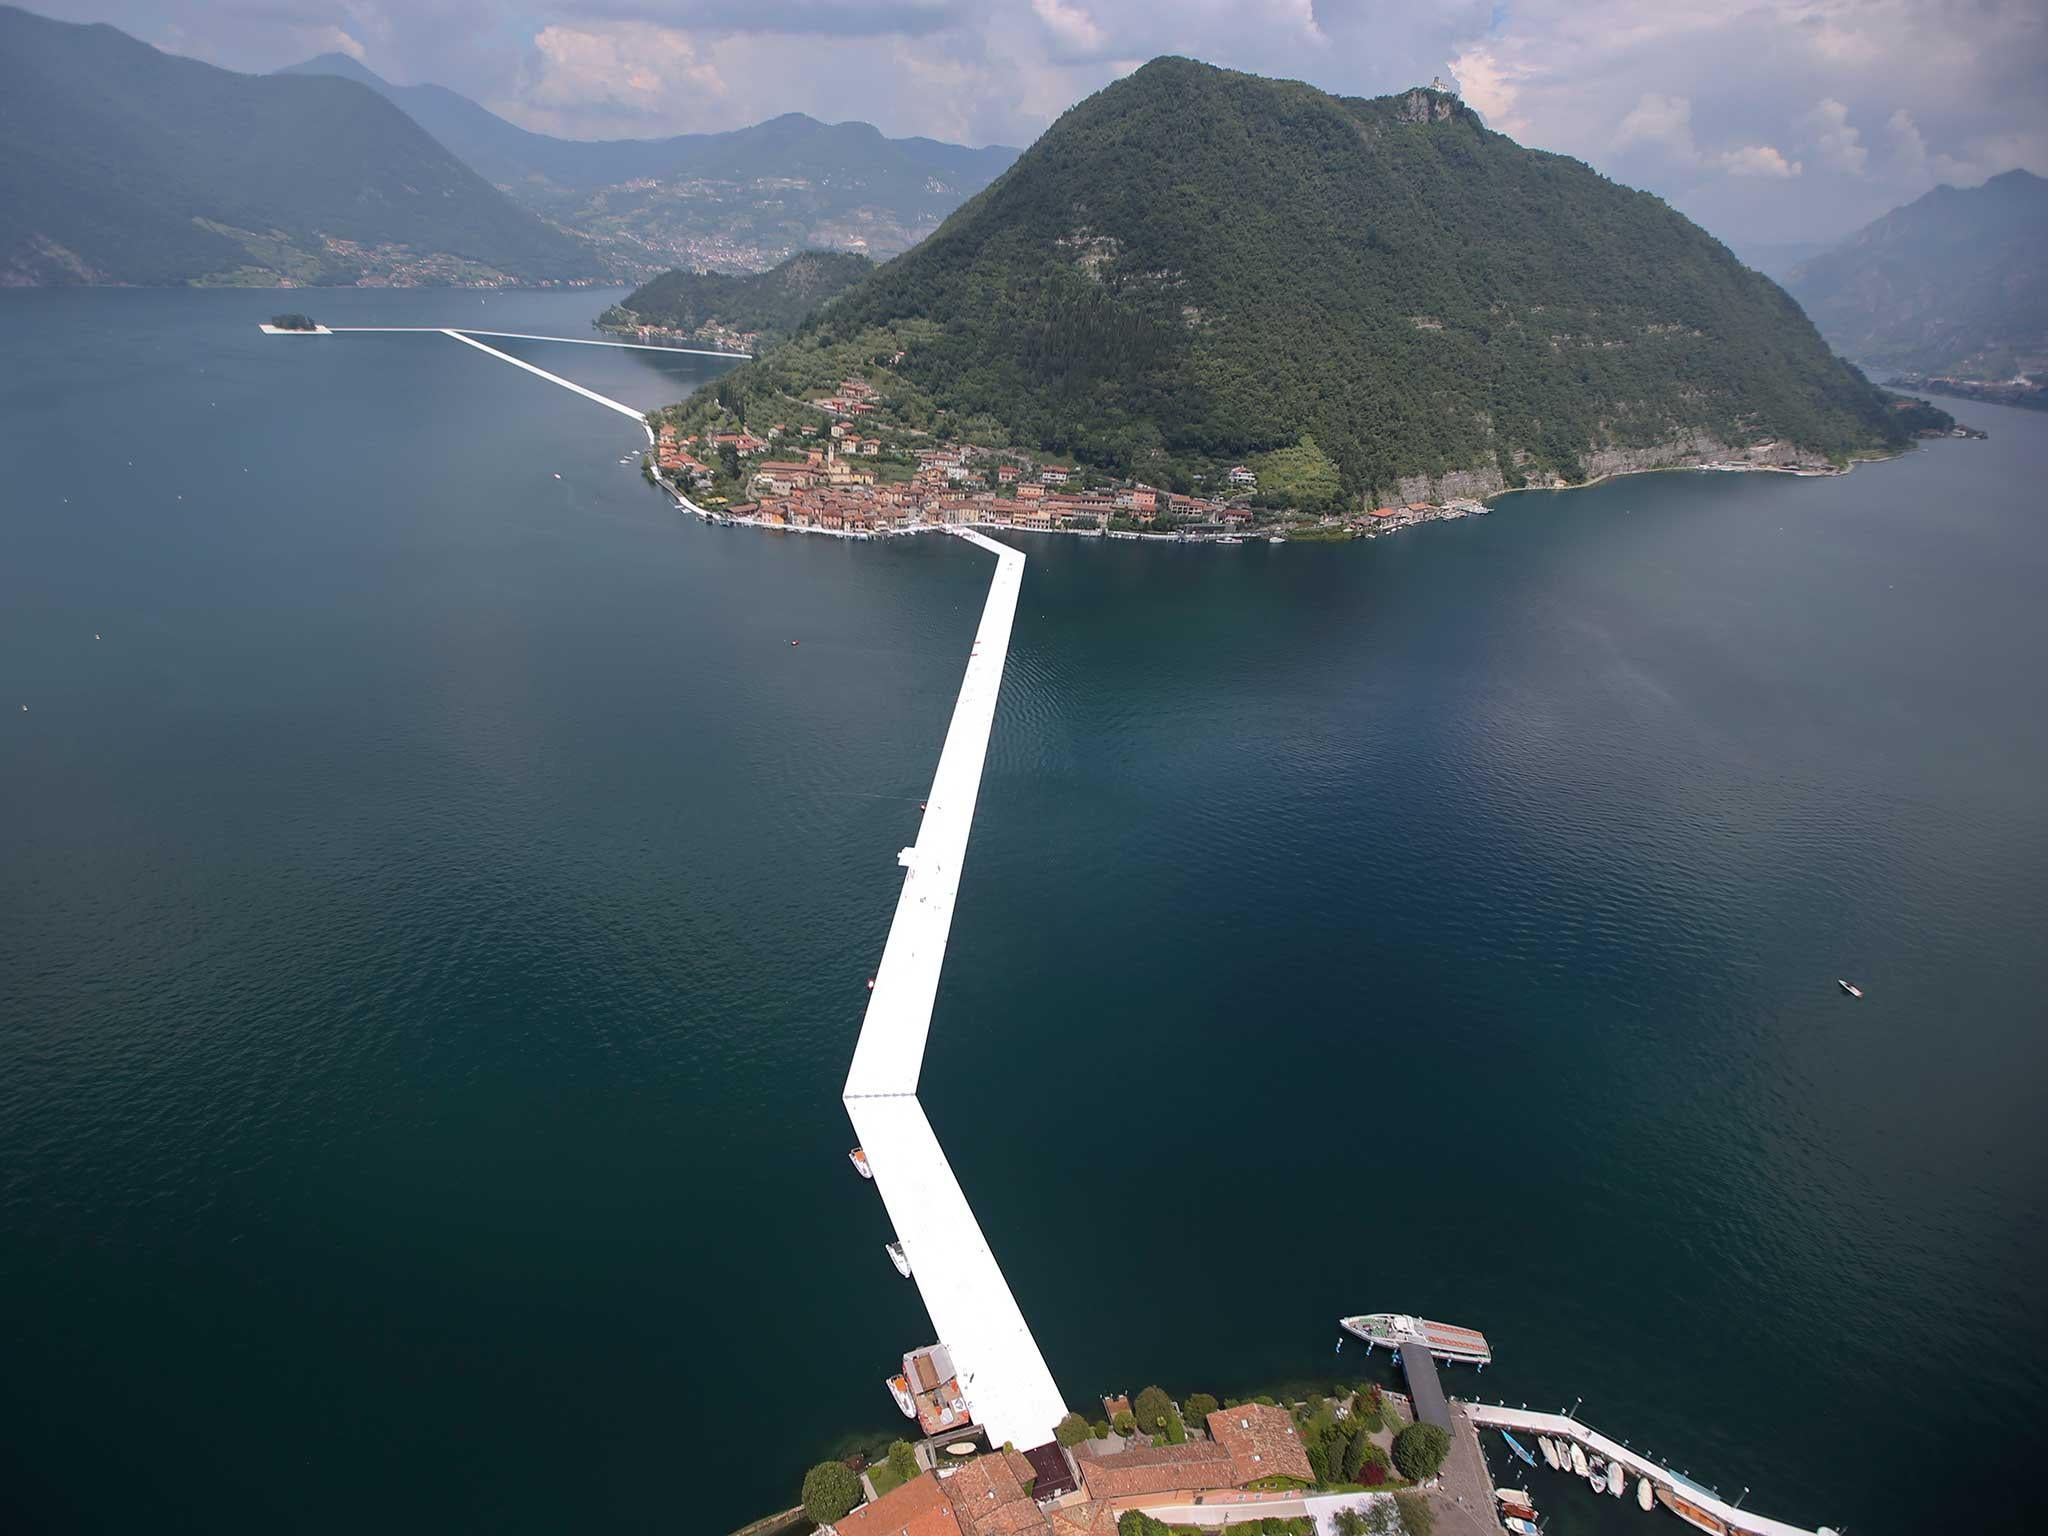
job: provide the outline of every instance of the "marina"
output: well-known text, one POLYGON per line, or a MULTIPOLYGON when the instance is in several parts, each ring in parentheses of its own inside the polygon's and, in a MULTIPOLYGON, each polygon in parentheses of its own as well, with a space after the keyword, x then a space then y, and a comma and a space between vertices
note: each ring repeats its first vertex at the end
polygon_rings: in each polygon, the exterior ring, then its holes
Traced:
POLYGON ((1460 1407, 1473 1424, 1507 1432, 1517 1430, 1545 1437, 1573 1473, 1590 1479, 1593 1459, 1603 1461, 1607 1470, 1595 1490, 1620 1496, 1630 1477, 1639 1479, 1637 1494, 1639 1505, 1648 1511, 1651 1497, 1698 1529, 1719 1536, 1839 1536, 1828 1527, 1804 1528, 1738 1508, 1687 1478, 1566 1415, 1480 1403, 1460 1403, 1460 1407))

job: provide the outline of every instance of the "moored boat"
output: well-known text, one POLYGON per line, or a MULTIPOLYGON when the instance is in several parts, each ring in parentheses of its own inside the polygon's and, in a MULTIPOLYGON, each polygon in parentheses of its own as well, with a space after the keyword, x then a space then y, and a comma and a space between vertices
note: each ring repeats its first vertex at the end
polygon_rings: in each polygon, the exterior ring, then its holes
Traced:
POLYGON ((914 1400, 911 1395, 907 1377, 899 1374, 888 1379, 887 1386, 899 1409, 906 1417, 916 1419, 917 1412, 914 1400))
POLYGON ((862 1178, 872 1180, 873 1174, 863 1148, 857 1147, 849 1151, 849 1159, 862 1178))
POLYGON ((885 1243, 885 1251, 899 1274, 906 1278, 911 1277, 911 1269, 900 1240, 885 1243))
POLYGON ((1502 1522, 1505 1528, 1519 1536, 1540 1536, 1539 1530, 1533 1521, 1517 1516, 1510 1515, 1504 1517, 1502 1522))
POLYGON ((1554 1442, 1547 1436, 1538 1436, 1539 1447, 1547 1465, 1554 1470, 1559 1468, 1560 1462, 1558 1451, 1554 1442))
POLYGON ((1608 1491, 1612 1496, 1621 1497, 1626 1485, 1626 1475, 1619 1461, 1610 1461, 1607 1470, 1607 1479, 1608 1491))
POLYGON ((1730 1527, 1723 1520, 1661 1485, 1655 1488, 1655 1498, 1674 1514, 1696 1528, 1713 1536, 1730 1536, 1730 1527))
POLYGON ((1515 1504, 1533 1508, 1533 1502, 1529 1494, 1524 1490, 1497 1488, 1494 1490, 1496 1498, 1505 1504, 1515 1504))
POLYGON ((1582 1478, 1590 1476, 1589 1464, 1582 1447, 1574 1441, 1568 1449, 1573 1472, 1582 1478))
POLYGON ((1644 1511, 1650 1511, 1653 1507, 1653 1497, 1651 1483, 1646 1476, 1639 1479, 1637 1491, 1637 1497, 1640 1508, 1644 1511))
POLYGON ((1500 1434, 1514 1455, 1524 1463, 1533 1466, 1536 1458, 1507 1430, 1503 1429, 1500 1434))
POLYGON ((1491 1350, 1485 1336, 1478 1331, 1406 1314, 1371 1314, 1340 1318, 1340 1327, 1369 1344, 1398 1349, 1411 1344, 1422 1344, 1434 1357, 1449 1362, 1483 1364, 1491 1363, 1491 1350))

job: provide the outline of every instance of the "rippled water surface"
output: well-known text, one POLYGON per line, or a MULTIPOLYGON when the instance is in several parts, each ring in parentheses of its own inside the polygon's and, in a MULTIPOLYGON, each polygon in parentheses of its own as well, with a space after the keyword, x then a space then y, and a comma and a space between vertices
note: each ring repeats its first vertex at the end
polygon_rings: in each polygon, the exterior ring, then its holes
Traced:
MULTIPOLYGON (((838 1090, 987 579, 985 558, 948 540, 858 545, 683 524, 617 460, 641 441, 632 424, 439 336, 260 338, 261 294, 0 293, 0 1220, 0 1525, 38 1530, 723 1529, 791 1500, 802 1467, 842 1437, 897 1423, 879 1380, 928 1324, 882 1254, 886 1217, 848 1168, 838 1090)), ((1330 1353, 1339 1312, 1411 1308, 1487 1329, 1500 1365, 1451 1389, 1565 1407, 1775 1514, 1859 1531, 2016 1528, 2048 1398, 2044 1138, 2048 733, 2042 708, 2048 418, 1968 404, 1989 443, 1945 443, 1835 481, 1673 474, 1502 502, 1498 514, 1357 546, 1192 549, 1026 538, 1031 559, 925 1078, 925 1101, 1070 1401, 1147 1382, 1223 1392, 1362 1368, 1330 1353)), ((577 332, 609 295, 319 294, 321 320, 577 332)), ((639 406, 676 398, 718 363, 510 342, 524 356, 639 406)), ((1652 1519, 1546 1493, 1560 1533, 1652 1519)))

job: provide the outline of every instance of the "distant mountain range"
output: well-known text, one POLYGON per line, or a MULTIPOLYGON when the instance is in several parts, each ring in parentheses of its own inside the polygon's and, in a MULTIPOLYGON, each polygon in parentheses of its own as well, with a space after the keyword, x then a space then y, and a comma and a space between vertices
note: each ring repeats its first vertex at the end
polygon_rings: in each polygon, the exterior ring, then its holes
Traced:
POLYGON ((751 272, 804 248, 841 248, 884 258, 908 248, 1016 160, 1017 150, 1003 147, 969 148, 924 138, 890 139, 865 122, 828 125, 794 112, 739 130, 646 140, 570 141, 521 129, 467 98, 437 85, 394 86, 345 55, 327 54, 289 68, 284 74, 340 76, 366 86, 397 105, 463 161, 534 212, 591 238, 621 272, 642 276, 676 266, 751 272))
POLYGON ((1580 162, 1518 145, 1437 89, 1358 100, 1171 57, 1154 61, 1071 109, 1002 176, 918 246, 847 290, 783 345, 740 367, 674 415, 689 427, 756 407, 774 415, 858 375, 880 393, 879 421, 974 424, 975 433, 1175 489, 1222 484, 1224 469, 1247 462, 1262 494, 1332 511, 1371 498, 1431 500, 1706 459, 1817 463, 1894 446, 1943 415, 1894 403, 1831 352, 1789 296, 1656 196, 1619 186, 1580 162))
POLYGON ((1836 349, 1866 365, 1985 379, 2008 379, 2020 371, 2048 369, 2048 179, 2015 169, 1968 190, 1942 186, 1881 218, 1837 246, 1800 264, 1786 279, 1788 287, 1836 349))
POLYGON ((592 281, 607 271, 591 243, 550 225, 503 195, 393 105, 357 83, 331 78, 247 76, 160 52, 106 25, 71 25, 0 5, 0 285, 241 283, 592 281))

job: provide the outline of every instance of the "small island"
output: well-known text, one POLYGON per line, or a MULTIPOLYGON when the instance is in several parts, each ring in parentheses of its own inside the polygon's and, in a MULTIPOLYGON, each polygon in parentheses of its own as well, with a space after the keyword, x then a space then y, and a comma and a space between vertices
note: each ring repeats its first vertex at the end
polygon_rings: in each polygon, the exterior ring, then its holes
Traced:
POLYGON ((266 334, 315 334, 324 335, 331 334, 330 329, 317 323, 309 316, 300 312, 290 312, 274 315, 269 322, 260 324, 260 329, 266 334))

